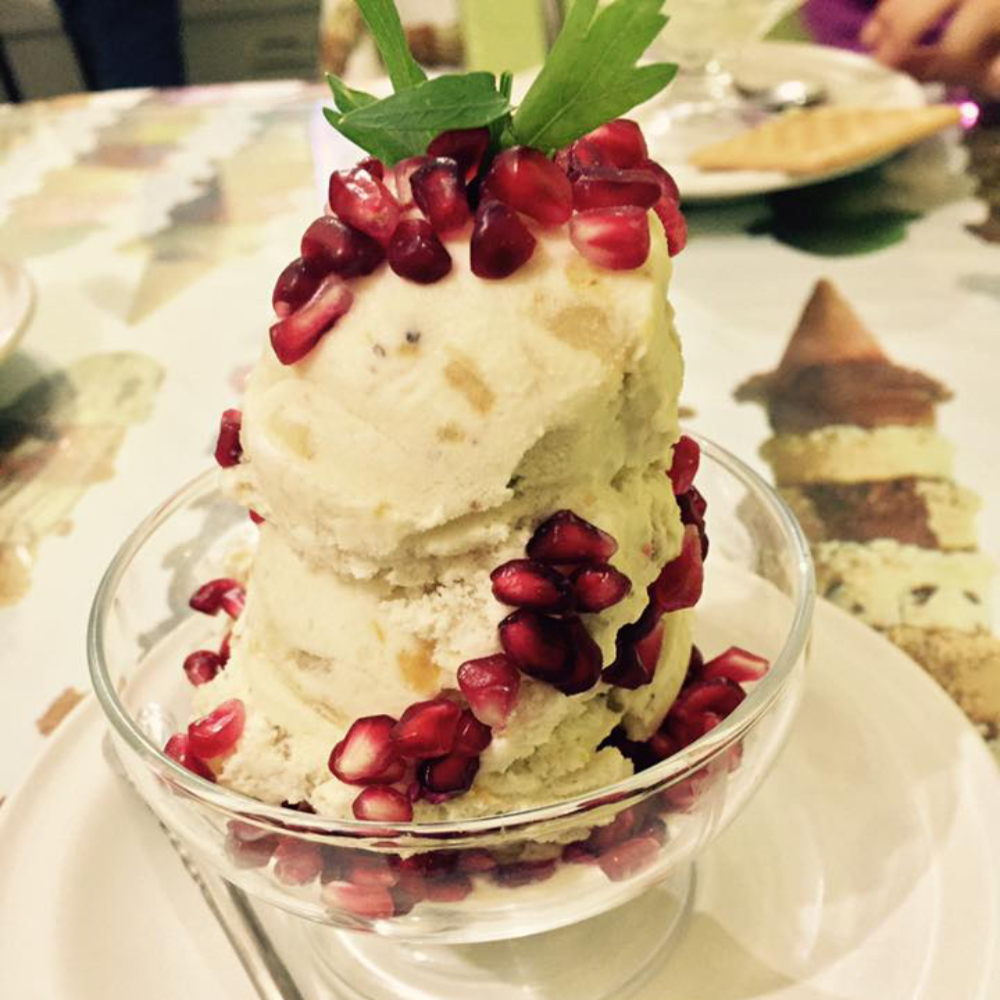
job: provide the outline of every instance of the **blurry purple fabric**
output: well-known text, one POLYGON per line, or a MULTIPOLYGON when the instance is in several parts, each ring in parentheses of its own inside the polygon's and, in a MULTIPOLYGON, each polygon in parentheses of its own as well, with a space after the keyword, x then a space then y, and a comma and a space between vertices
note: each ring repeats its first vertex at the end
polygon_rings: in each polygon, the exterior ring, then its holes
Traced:
POLYGON ((803 9, 804 20, 812 36, 820 43, 860 51, 864 50, 859 41, 861 28, 876 5, 875 0, 808 0, 803 9))

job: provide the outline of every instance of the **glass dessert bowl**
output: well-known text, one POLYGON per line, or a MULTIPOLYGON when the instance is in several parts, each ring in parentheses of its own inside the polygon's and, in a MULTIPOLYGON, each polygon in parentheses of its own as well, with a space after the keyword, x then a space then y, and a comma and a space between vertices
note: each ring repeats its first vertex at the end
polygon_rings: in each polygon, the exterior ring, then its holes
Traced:
MULTIPOLYGON (((188 595, 253 541, 245 511, 218 493, 218 473, 205 473, 141 523, 112 561, 95 598, 87 644, 93 683, 127 777, 153 811, 199 861, 261 903, 297 917, 318 965, 361 996, 401 996, 399 982, 386 980, 394 967, 417 968, 430 984, 412 996, 435 996, 434 988, 455 989, 457 972, 432 946, 506 941, 501 947, 555 953, 517 940, 567 927, 544 940, 572 933, 570 927, 640 898, 656 919, 613 921, 642 956, 612 982, 591 983, 579 996, 606 994, 654 968, 682 914, 692 882, 692 863, 740 812, 766 775, 787 735, 801 692, 814 595, 810 555, 797 524, 778 496, 744 464, 704 439, 699 487, 711 506, 712 552, 705 564, 706 586, 696 612, 695 640, 707 661, 733 646, 750 647, 771 663, 763 677, 745 684, 746 694, 717 725, 665 759, 624 780, 578 798, 483 818, 427 823, 389 823, 332 818, 260 802, 203 779, 163 753, 165 740, 189 717, 190 690, 179 664, 193 647, 221 642, 227 623, 189 610, 188 595)), ((619 950, 612 933, 586 936, 590 966, 599 948, 619 950)), ((538 989, 538 971, 527 958, 519 966, 524 983, 538 989)), ((505 959, 509 991, 514 964, 505 959)), ((489 996, 481 977, 474 988, 489 996)), ((489 965, 476 960, 477 977, 489 965)))

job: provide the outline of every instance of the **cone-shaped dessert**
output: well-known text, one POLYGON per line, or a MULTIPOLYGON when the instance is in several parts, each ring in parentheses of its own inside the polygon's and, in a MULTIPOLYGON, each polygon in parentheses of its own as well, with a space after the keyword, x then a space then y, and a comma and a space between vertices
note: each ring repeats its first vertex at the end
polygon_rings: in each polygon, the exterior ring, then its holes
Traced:
POLYGON ((976 517, 978 497, 952 480, 952 447, 935 429, 935 408, 951 395, 937 380, 894 363, 830 282, 819 281, 776 371, 753 377, 737 389, 736 398, 765 405, 774 434, 761 448, 772 467, 779 489, 799 518, 813 545, 820 593, 888 635, 928 669, 991 736, 1000 728, 1000 643, 989 632, 989 589, 993 566, 977 549, 976 517))
MULTIPOLYGON (((508 812, 597 789, 654 763, 695 739, 739 704, 749 662, 756 677, 767 664, 741 653, 715 661, 709 687, 671 729, 669 713, 693 662, 689 615, 701 592, 705 503, 693 485, 699 449, 677 429, 682 360, 667 294, 672 255, 684 246, 684 226, 671 177, 649 158, 641 130, 625 118, 600 124, 589 100, 568 117, 561 103, 565 79, 549 94, 545 72, 514 115, 509 112, 509 87, 481 74, 425 80, 396 40, 383 48, 397 93, 382 103, 335 82, 334 125, 376 155, 331 176, 328 212, 307 227, 298 257, 278 279, 269 341, 249 380, 242 411, 225 411, 216 452, 229 493, 249 508, 260 532, 245 590, 229 578, 210 581, 191 599, 194 607, 239 618, 224 654, 199 650, 186 664, 201 717, 175 738, 169 752, 200 773, 265 802, 299 804, 327 815, 400 822, 508 812), (412 101, 426 124, 440 99, 449 129, 426 137, 412 123, 412 101), (456 95, 470 88, 467 113, 456 95)), ((590 79, 590 62, 572 63, 587 48, 588 22, 630 13, 634 30, 655 32, 664 20, 650 3, 618 0, 598 15, 595 2, 578 2, 567 20, 571 50, 552 50, 559 74, 590 79)), ((600 107, 643 99, 672 75, 653 66, 633 73, 633 42, 608 55, 606 26, 596 33, 606 57, 626 60, 600 107)), ((392 28, 392 6, 370 0, 376 34, 392 28)))

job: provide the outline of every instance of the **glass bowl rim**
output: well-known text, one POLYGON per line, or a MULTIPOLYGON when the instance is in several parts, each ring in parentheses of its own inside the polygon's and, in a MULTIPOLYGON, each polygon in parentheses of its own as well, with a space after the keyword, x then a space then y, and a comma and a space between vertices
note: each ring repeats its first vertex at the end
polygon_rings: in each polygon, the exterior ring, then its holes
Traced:
POLYGON ((798 596, 790 626, 780 650, 763 678, 728 717, 687 747, 644 771, 569 799, 490 816, 441 821, 390 824, 317 815, 268 804, 203 779, 165 755, 141 729, 118 696, 104 657, 105 620, 126 570, 151 535, 176 512, 218 485, 219 469, 210 469, 195 477, 143 519, 120 546, 101 579, 92 604, 87 630, 87 651, 92 685, 104 715, 127 746, 147 764, 164 771, 188 796, 228 815, 287 830, 293 824, 296 832, 345 836, 355 840, 369 838, 384 842, 390 837, 438 838, 500 833, 532 824, 559 820, 667 786, 714 758, 757 722, 780 694, 809 639, 815 596, 815 581, 809 545, 795 517, 779 494, 756 472, 730 452, 699 434, 683 431, 699 443, 702 453, 739 481, 771 510, 793 552, 798 596))

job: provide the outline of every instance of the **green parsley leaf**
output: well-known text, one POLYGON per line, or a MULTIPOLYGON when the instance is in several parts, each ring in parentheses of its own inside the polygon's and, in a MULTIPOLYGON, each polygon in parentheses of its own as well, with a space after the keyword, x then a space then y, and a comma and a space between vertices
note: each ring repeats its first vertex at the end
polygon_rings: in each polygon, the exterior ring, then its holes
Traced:
POLYGON ((575 0, 543 68, 513 118, 512 131, 515 142, 549 151, 561 148, 607 121, 616 118, 656 94, 674 78, 676 65, 655 64, 639 67, 635 64, 668 21, 661 11, 665 0, 616 0, 595 14, 599 0, 575 0))
POLYGON ((399 15, 393 0, 356 0, 357 5, 372 34, 384 62, 395 91, 399 92, 417 86, 426 80, 426 74, 413 57, 409 49, 399 15))
POLYGON ((497 91, 495 79, 491 73, 478 72, 461 75, 447 75, 434 78, 382 100, 359 107, 344 114, 325 108, 324 113, 329 123, 349 139, 389 165, 407 157, 423 153, 430 141, 443 131, 488 125, 509 115, 510 100, 497 91))
POLYGON ((327 74, 326 78, 332 92, 337 109, 344 114, 357 109, 377 102, 378 98, 368 93, 350 88, 333 74, 327 74))

